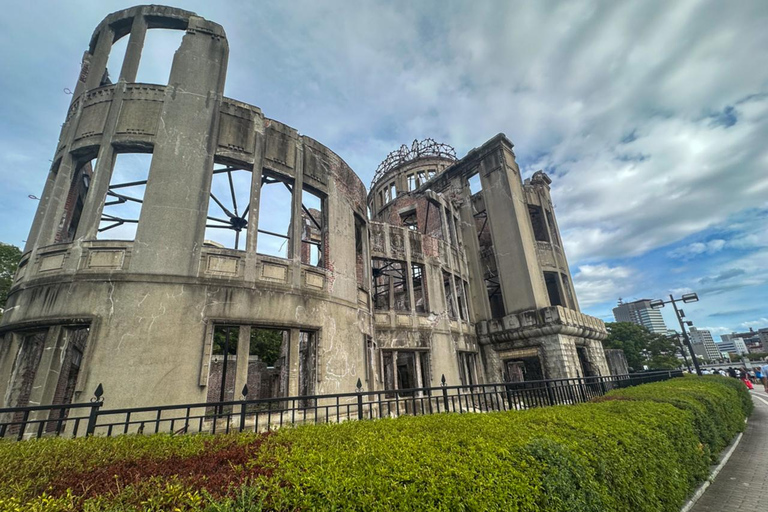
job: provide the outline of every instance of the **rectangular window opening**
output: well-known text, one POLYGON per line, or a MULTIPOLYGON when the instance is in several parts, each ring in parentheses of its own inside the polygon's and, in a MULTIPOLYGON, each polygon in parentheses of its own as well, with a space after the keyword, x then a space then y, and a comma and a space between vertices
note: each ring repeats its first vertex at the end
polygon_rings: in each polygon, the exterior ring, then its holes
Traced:
POLYGON ((445 271, 442 271, 443 275, 444 292, 444 296, 446 304, 446 311, 450 319, 454 320, 457 318, 456 313, 456 307, 454 303, 453 289, 452 282, 452 275, 445 271))
POLYGON ((418 187, 417 183, 417 179, 415 174, 409 174, 408 176, 407 174, 408 191, 413 191, 418 187))
POLYGON ((557 245, 562 246, 562 242, 561 242, 557 228, 554 222, 553 213, 547 209, 545 210, 548 224, 549 224, 549 228, 552 234, 552 241, 557 245))
POLYGON ((165 85, 169 83, 170 75, 173 61, 176 51, 180 48, 185 31, 181 30, 155 28, 147 30, 136 79, 136 83, 147 83, 165 85))
POLYGON ((473 196, 481 192, 482 192, 482 188, 481 181, 479 173, 477 173, 468 179, 468 187, 469 185, 471 195, 473 196))
POLYGON ((571 308, 575 308, 575 304, 570 284, 570 280, 567 274, 561 272, 561 278, 564 289, 564 293, 565 297, 569 304, 571 308))
POLYGON ((458 352, 458 360, 461 384, 464 386, 472 386, 477 384, 476 363, 476 354, 472 352, 458 352))
POLYGON ((302 210, 301 259, 302 263, 319 267, 324 267, 324 245, 325 240, 323 199, 315 193, 304 187, 302 193, 302 210))
POLYGON ((97 239, 122 240, 134 240, 141 211, 152 158, 152 153, 121 153, 116 155, 108 189, 102 211, 97 235, 97 239))
POLYGON ((405 312, 410 311, 410 304, 405 262, 378 258, 372 259, 373 294, 374 308, 378 310, 387 310, 392 309, 405 312))
POLYGON ((283 258, 288 258, 290 253, 290 236, 292 221, 292 215, 293 183, 276 175, 264 173, 261 179, 261 189, 259 205, 257 252, 261 254, 283 258))
POLYGON ((552 306, 562 306, 564 305, 558 279, 558 273, 545 271, 543 273, 551 307, 552 306))
POLYGON ((395 182, 391 182, 389 186, 389 197, 388 201, 394 200, 397 196, 397 191, 396 187, 395 182))
POLYGON ((528 205, 529 217, 530 215, 535 241, 550 242, 549 235, 547 228, 545 219, 540 206, 532 205, 528 205))
POLYGON ((245 250, 247 239, 250 210, 253 173, 249 170, 223 165, 215 165, 213 170, 208 207, 204 244, 208 246, 241 250, 245 250))
POLYGON ((129 36, 125 35, 113 43, 110 50, 105 70, 100 82, 100 86, 110 85, 118 82, 122 67, 125 57, 129 40, 129 36))
POLYGON ((397 394, 401 396, 413 396, 415 389, 427 387, 431 381, 429 374, 429 354, 425 351, 403 350, 386 350, 382 355, 384 370, 384 384, 387 391, 386 398, 392 398, 397 394))
POLYGON ((426 286, 424 280, 424 276, 425 268, 423 264, 416 263, 412 263, 411 267, 415 308, 416 313, 427 313, 427 299, 426 286))
POLYGON ((355 223, 355 243, 356 265, 356 278, 358 286, 363 286, 365 282, 364 246, 363 245, 364 241, 365 225, 361 219, 355 215, 354 219, 355 223))
POLYGON ((70 188, 66 200, 64 213, 63 213, 56 239, 59 242, 71 242, 75 238, 81 217, 87 194, 92 181, 93 173, 96 167, 97 159, 95 158, 78 163, 74 172, 70 184, 70 188))
POLYGON ((418 231, 419 230, 417 217, 416 210, 412 210, 401 214, 400 217, 402 225, 407 228, 414 231, 418 231))

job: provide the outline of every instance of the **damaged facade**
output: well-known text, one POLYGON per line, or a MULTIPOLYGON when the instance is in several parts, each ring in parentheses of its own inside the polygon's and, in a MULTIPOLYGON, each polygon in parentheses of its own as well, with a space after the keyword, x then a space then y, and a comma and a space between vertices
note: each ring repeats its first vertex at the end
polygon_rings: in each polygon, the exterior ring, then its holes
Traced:
POLYGON ((281 122, 265 117, 259 108, 223 96, 229 46, 223 28, 190 12, 162 6, 139 6, 111 14, 96 28, 88 49, 0 328, 0 396, 5 407, 86 401, 99 383, 103 384, 110 408, 236 400, 247 383, 250 398, 351 392, 360 378, 364 390, 401 389, 440 385, 442 375, 451 385, 609 374, 600 342, 607 335, 602 321, 580 313, 552 207, 548 176, 539 171, 523 183, 509 139, 500 134, 459 160, 450 147, 427 140, 393 152, 379 168, 369 191, 348 165, 330 149, 281 122), (145 40, 155 29, 183 33, 166 85, 136 82, 145 40), (127 37, 120 69, 108 69, 111 48, 127 37))

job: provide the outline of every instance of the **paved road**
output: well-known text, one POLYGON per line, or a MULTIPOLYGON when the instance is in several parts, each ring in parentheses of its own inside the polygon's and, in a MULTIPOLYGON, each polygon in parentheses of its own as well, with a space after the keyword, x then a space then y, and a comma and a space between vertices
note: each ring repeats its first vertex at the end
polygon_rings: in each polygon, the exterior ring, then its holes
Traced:
POLYGON ((725 512, 729 511, 752 512, 768 512, 768 395, 763 391, 762 386, 756 386, 752 392, 755 409, 748 423, 742 440, 722 470, 690 512, 725 512))

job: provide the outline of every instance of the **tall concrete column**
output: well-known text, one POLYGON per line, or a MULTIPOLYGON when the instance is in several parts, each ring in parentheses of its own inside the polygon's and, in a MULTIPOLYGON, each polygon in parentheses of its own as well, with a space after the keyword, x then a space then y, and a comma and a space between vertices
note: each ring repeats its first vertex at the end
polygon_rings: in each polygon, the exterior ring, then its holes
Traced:
POLYGON ((548 297, 536 256, 533 234, 518 169, 506 161, 505 148, 497 148, 481 160, 480 177, 497 266, 500 270, 499 277, 506 314, 549 306, 548 297))
POLYGON ((137 14, 133 19, 130 34, 122 67, 119 77, 119 81, 130 83, 135 82, 140 61, 147 29, 146 19, 143 15, 137 14))
POLYGON ((206 221, 216 140, 217 130, 228 48, 222 34, 210 33, 221 30, 216 25, 193 16, 181 45, 175 56, 159 122, 159 127, 131 260, 131 269, 145 273, 180 275, 197 275, 206 221))
POLYGON ((256 281, 258 274, 258 260, 257 256, 258 238, 258 230, 260 207, 260 197, 264 155, 266 139, 263 132, 255 132, 254 159, 252 170, 252 176, 250 202, 248 217, 245 263, 244 279, 251 282, 256 281))
POLYGON ((301 286, 301 270, 302 238, 302 232, 304 228, 302 216, 303 182, 303 147, 298 144, 296 148, 295 167, 294 171, 295 175, 292 199, 292 214, 289 234, 290 238, 288 258, 292 260, 295 270, 292 275, 294 286, 301 286))
POLYGON ((114 40, 114 32, 108 25, 104 25, 99 33, 96 45, 91 57, 88 74, 85 84, 85 91, 90 90, 100 86, 101 80, 105 72, 110 53, 114 40))

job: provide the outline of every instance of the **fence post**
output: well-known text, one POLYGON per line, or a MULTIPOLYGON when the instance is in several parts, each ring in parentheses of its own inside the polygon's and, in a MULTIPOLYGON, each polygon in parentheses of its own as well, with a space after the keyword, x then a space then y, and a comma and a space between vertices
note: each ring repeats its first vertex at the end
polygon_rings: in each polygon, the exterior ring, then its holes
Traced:
POLYGON ((248 392, 249 392, 247 384, 245 384, 242 390, 242 394, 243 398, 241 406, 240 415, 240 420, 239 431, 241 432, 245 430, 246 410, 246 403, 248 392))
POLYGON ((449 405, 448 394, 446 386, 446 381, 445 376, 446 375, 442 374, 441 378, 441 382, 444 404, 445 408, 445 412, 449 412, 449 405))
POLYGON ((100 407, 102 406, 104 401, 103 394, 103 385, 100 383, 94 392, 94 396, 91 400, 91 407, 86 430, 86 436, 90 436, 94 434, 95 429, 100 407))
POLYGON ((555 401, 554 394, 552 390, 552 384, 550 380, 547 380, 545 384, 547 396, 548 397, 549 405, 551 406, 555 405, 555 401))
POLYGON ((359 377, 356 386, 358 410, 358 420, 363 420, 363 404, 362 387, 362 383, 359 377))
POLYGON ((511 389, 512 385, 510 383, 506 383, 505 385, 505 389, 507 398, 508 410, 515 410, 514 403, 512 396, 511 389))

